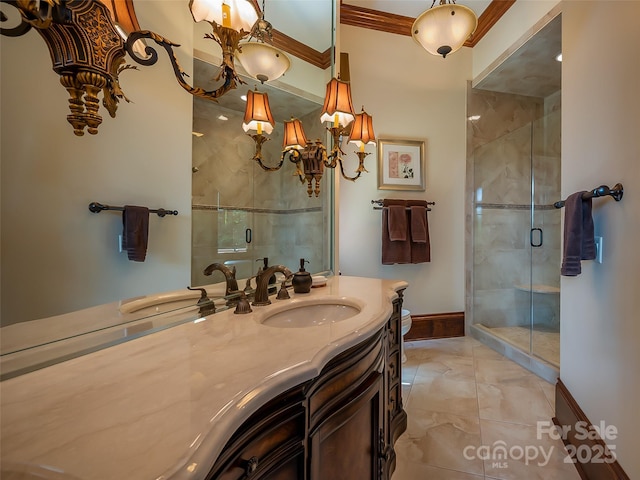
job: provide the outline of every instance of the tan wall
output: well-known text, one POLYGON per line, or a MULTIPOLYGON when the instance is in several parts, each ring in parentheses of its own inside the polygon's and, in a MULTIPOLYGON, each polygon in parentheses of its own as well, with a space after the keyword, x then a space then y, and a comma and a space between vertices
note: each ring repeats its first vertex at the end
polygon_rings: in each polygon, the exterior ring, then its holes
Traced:
MULTIPOLYGON (((378 190, 376 148, 367 146, 366 168, 370 170, 354 183, 341 179, 339 208, 340 214, 339 231, 340 269, 343 274, 408 280, 410 285, 405 294, 405 305, 414 315, 464 310, 464 205, 466 121, 466 83, 471 77, 471 50, 465 47, 445 59, 428 54, 412 38, 342 25, 340 31, 341 51, 349 53, 351 79, 354 107, 358 112, 362 105, 374 119, 374 129, 378 139, 413 139, 426 141, 426 192, 378 190), (437 202, 429 214, 432 262, 412 265, 381 265, 381 211, 373 210, 370 199, 389 198, 418 198, 437 202)), ((348 174, 353 174, 357 161, 351 144, 346 150, 351 156, 345 167, 348 174)))
POLYGON ((576 191, 593 188, 603 183, 612 186, 618 182, 624 183, 625 195, 619 204, 610 198, 593 200, 595 233, 603 238, 603 263, 582 262, 582 274, 576 277, 562 277, 561 286, 561 378, 591 421, 596 424, 603 421, 618 428, 617 439, 609 439, 608 444, 616 446, 617 458, 630 478, 640 478, 640 439, 640 412, 637 407, 640 400, 640 354, 639 291, 640 251, 637 246, 640 235, 640 135, 638 80, 640 76, 640 57, 637 50, 640 43, 640 31, 635 20, 640 13, 640 1, 594 2, 563 2, 563 48, 562 189, 564 197, 576 191))

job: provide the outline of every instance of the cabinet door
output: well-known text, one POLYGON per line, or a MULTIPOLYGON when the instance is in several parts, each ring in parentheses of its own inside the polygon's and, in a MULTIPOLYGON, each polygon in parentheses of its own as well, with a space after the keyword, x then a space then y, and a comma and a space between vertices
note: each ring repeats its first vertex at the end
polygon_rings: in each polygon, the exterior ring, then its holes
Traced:
POLYGON ((376 480, 381 478, 382 465, 380 459, 380 434, 383 423, 384 382, 382 372, 373 371, 353 394, 324 419, 319 422, 309 438, 310 460, 310 480, 376 480))
POLYGON ((234 434, 220 455, 206 478, 212 480, 298 480, 304 477, 304 448, 305 428, 304 385, 300 385, 280 395, 266 404, 250 417, 234 434))

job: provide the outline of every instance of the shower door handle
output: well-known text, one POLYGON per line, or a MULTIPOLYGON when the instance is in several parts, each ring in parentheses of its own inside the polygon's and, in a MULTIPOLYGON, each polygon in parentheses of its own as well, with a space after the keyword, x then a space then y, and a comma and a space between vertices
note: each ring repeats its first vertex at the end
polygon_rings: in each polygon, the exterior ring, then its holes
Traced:
POLYGON ((541 228, 532 228, 530 231, 530 245, 533 247, 538 247, 542 246, 543 242, 543 232, 541 228), (538 237, 537 242, 534 242, 534 232, 538 232, 537 238, 538 237))
POLYGON ((245 240, 247 244, 251 243, 252 239, 252 230, 251 228, 247 228, 245 231, 245 240))

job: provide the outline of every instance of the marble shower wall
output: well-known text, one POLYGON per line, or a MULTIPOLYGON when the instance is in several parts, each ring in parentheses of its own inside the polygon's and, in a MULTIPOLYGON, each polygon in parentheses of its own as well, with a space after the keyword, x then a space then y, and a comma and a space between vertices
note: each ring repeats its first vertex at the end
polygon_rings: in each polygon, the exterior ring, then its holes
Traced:
MULTIPOLYGON (((269 264, 283 264, 293 271, 297 270, 300 257, 309 260, 308 270, 314 272, 325 270, 329 264, 327 243, 329 223, 327 210, 330 180, 323 178, 320 197, 308 197, 305 186, 294 175, 295 165, 287 160, 277 172, 265 172, 252 158, 255 147, 253 140, 242 130, 243 112, 223 107, 212 102, 195 98, 194 102, 193 131, 203 135, 193 137, 193 168, 192 197, 192 285, 202 285, 222 281, 224 277, 217 271, 214 278, 202 275, 203 268, 214 262, 230 262, 237 267, 237 278, 247 278, 255 274, 261 263, 255 262, 258 258, 269 257, 269 264), (245 240, 245 230, 251 227, 252 241, 248 245, 245 240), (219 120, 221 114, 227 120, 219 120)), ((283 123, 278 120, 269 140, 262 146, 263 162, 270 166, 278 166, 282 148, 283 123)), ((319 120, 321 104, 317 110, 300 118, 310 139, 323 138, 324 128, 319 120)), ((331 172, 325 172, 325 177, 329 177, 331 172)))
MULTIPOLYGON (((554 94, 546 99, 473 89, 469 88, 468 99, 468 153, 468 197, 474 208, 468 217, 473 245, 468 265, 472 270, 467 286, 467 306, 472 309, 472 322, 490 327, 521 325, 530 325, 530 284, 557 288, 559 284, 560 250, 560 211, 551 206, 560 196, 560 94, 554 94), (531 249, 530 244, 530 231, 532 222, 531 201, 536 205, 533 216, 533 226, 544 230, 543 247, 531 249), (533 196, 531 190, 532 182, 535 186, 533 196)), ((535 322, 546 328, 557 328, 559 320, 559 295, 555 293, 533 293, 535 322)))

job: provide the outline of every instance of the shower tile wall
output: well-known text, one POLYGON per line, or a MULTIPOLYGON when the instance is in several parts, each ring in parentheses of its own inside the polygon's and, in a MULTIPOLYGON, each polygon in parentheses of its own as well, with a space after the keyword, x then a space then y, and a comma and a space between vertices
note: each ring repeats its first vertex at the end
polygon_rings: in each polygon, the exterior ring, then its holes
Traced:
MULTIPOLYGON (((469 89, 468 101, 469 127, 469 159, 468 196, 474 208, 467 217, 473 238, 472 260, 467 264, 473 271, 467 283, 468 304, 472 311, 472 323, 491 327, 530 325, 529 290, 532 276, 535 283, 557 286, 559 282, 558 263, 560 243, 558 223, 560 219, 559 211, 547 207, 559 198, 560 184, 560 141, 558 133, 541 135, 540 127, 549 122, 559 122, 559 115, 543 115, 554 111, 559 102, 559 96, 546 100, 524 96, 469 89), (533 272, 530 272, 531 254, 529 234, 531 226, 531 164, 532 152, 534 161, 535 205, 545 205, 536 216, 534 224, 545 231, 544 247, 534 249, 533 272), (535 141, 532 146, 532 129, 535 141)), ((558 295, 534 294, 546 322, 557 323, 556 315, 558 295)))
MULTIPOLYGON (((204 135, 193 138, 193 165, 194 169, 192 185, 192 285, 201 285, 223 280, 221 274, 215 272, 216 278, 203 276, 202 271, 210 263, 236 259, 237 278, 246 278, 255 274, 260 265, 254 260, 268 255, 270 264, 281 263, 296 271, 300 258, 308 258, 310 271, 322 271, 327 263, 325 245, 327 221, 324 205, 328 184, 328 179, 323 180, 321 197, 309 198, 304 185, 294 175, 295 165, 287 160, 277 172, 266 172, 252 159, 255 143, 242 130, 243 112, 225 108, 215 103, 194 98, 193 130, 204 135), (231 214, 240 217, 234 237, 238 245, 246 246, 244 240, 247 221, 252 231, 252 240, 246 252, 219 254, 219 225, 230 225, 231 214), (221 112, 227 120, 219 120, 221 112)), ((269 139, 262 147, 264 163, 273 167, 279 163, 282 147, 283 123, 278 121, 269 139)), ((320 138, 324 131, 319 119, 320 105, 318 111, 300 118, 310 139, 320 138)))

